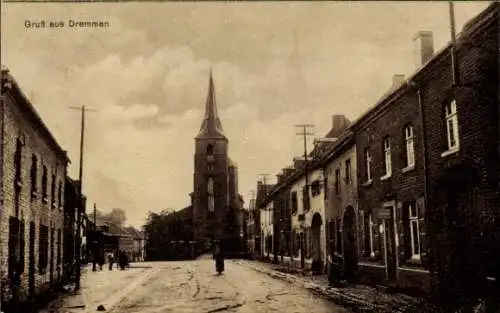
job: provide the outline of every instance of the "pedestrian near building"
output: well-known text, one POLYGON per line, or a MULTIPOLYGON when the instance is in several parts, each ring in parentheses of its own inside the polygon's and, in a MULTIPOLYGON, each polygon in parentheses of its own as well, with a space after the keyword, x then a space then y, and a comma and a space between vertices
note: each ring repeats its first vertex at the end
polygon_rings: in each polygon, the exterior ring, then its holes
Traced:
POLYGON ((336 286, 340 285, 343 279, 343 270, 344 266, 343 262, 343 258, 339 253, 335 252, 332 252, 328 257, 329 268, 328 273, 328 278, 330 286, 336 286))
POLYGON ((114 262, 114 257, 112 253, 108 254, 108 260, 109 270, 112 271, 114 262))

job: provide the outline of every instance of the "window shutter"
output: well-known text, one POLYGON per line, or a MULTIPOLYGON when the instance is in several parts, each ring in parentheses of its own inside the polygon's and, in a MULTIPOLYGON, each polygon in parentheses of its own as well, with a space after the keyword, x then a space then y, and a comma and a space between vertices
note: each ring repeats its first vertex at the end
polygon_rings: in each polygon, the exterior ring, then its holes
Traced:
POLYGON ((427 249, 428 247, 426 230, 425 207, 425 199, 422 197, 417 200, 417 211, 419 215, 419 228, 420 246, 421 260, 424 267, 427 267, 427 249))
POLYGON ((332 254, 335 250, 335 230, 336 224, 334 219, 332 219, 329 223, 330 226, 329 231, 329 243, 330 251, 332 254))
POLYGON ((359 255, 362 256, 364 255, 366 250, 365 246, 366 240, 365 241, 366 234, 364 230, 365 224, 364 215, 364 211, 360 210, 358 214, 358 223, 359 241, 358 239, 359 245, 359 255))
POLYGON ((405 248, 406 246, 404 220, 404 211, 403 213, 404 207, 401 202, 399 202, 396 209, 396 222, 398 229, 398 242, 399 240, 398 249, 398 255, 400 264, 404 264, 406 254, 406 250, 405 248))
POLYGON ((402 213, 402 224, 403 242, 399 244, 403 245, 404 251, 404 255, 406 260, 411 258, 411 236, 410 232, 411 230, 410 225, 409 214, 409 210, 408 203, 404 203, 401 213, 402 213))
POLYGON ((425 218, 425 202, 423 197, 421 198, 420 198, 416 201, 416 205, 418 216, 421 219, 425 218))

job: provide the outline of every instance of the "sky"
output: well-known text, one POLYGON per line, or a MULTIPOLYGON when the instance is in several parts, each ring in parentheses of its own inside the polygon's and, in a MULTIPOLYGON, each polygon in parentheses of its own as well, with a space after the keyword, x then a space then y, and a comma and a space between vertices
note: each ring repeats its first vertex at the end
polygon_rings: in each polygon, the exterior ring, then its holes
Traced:
MULTIPOLYGON (((269 174, 268 181, 272 183, 281 169, 292 164, 293 157, 304 154, 302 138, 296 135, 296 124, 314 124, 314 137, 323 137, 331 127, 332 114, 341 114, 353 121, 365 112, 389 89, 394 74, 410 75, 415 70, 413 36, 419 30, 433 31, 435 51, 441 49, 450 39, 448 3, 444 2, 310 2, 174 3, 142 2, 112 3, 2 3, 1 61, 11 72, 63 149, 67 150, 71 161, 69 176, 78 178, 80 126, 80 114, 68 106, 84 106, 95 111, 86 113, 83 179, 83 189, 88 198, 88 212, 95 205, 104 213, 118 207, 126 211, 128 224, 138 227, 143 225, 148 212, 170 208, 178 210, 190 204, 189 193, 193 190, 194 140, 202 121, 208 88, 209 72, 213 71, 219 115, 226 135, 230 141, 229 155, 238 166, 240 191, 247 206, 260 174, 269 174), (71 28, 67 26, 69 19, 109 22, 110 28, 71 28), (24 27, 26 21, 64 21, 67 27, 54 29, 24 27)), ((457 30, 487 6, 488 2, 456 2, 455 9, 457 30)))

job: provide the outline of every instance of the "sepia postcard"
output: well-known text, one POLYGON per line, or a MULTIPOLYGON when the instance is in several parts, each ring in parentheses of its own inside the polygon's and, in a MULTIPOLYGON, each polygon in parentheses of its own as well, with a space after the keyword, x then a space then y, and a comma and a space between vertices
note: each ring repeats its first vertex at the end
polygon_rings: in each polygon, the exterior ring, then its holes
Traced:
POLYGON ((0 313, 42 313, 109 312, 115 313, 308 312, 442 312, 447 313, 500 312, 500 107, 499 80, 500 2, 491 1, 1 1, 0 208, 0 313))

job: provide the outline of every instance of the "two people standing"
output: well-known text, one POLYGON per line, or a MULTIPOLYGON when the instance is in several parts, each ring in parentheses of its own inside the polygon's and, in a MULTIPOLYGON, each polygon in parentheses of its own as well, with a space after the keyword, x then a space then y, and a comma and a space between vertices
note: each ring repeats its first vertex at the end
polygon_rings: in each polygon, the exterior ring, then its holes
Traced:
POLYGON ((111 271, 113 268, 114 263, 117 262, 117 264, 121 270, 123 270, 127 267, 129 267, 129 260, 128 256, 124 251, 120 250, 118 253, 118 257, 115 257, 113 253, 108 254, 107 259, 108 260, 109 270, 111 271))

